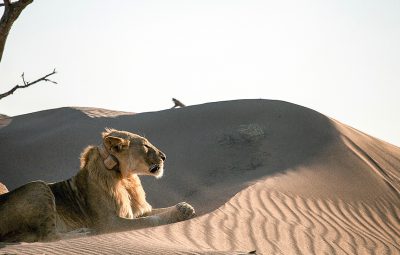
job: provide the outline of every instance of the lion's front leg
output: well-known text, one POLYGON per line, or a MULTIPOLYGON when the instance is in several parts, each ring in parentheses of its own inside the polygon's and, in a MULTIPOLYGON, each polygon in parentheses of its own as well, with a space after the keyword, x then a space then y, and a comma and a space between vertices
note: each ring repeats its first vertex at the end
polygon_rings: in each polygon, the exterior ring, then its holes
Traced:
POLYGON ((112 231, 131 230, 158 226, 177 222, 193 218, 195 215, 195 211, 193 207, 185 202, 182 202, 174 206, 166 208, 155 209, 145 215, 146 216, 134 219, 129 219, 117 217, 113 219, 110 223, 111 226, 105 228, 112 231))
POLYGON ((158 216, 151 216, 143 217, 132 219, 123 218, 116 216, 109 224, 108 226, 103 226, 101 232, 119 231, 130 230, 134 230, 162 225, 167 223, 158 216))
POLYGON ((162 208, 154 208, 149 212, 147 212, 140 217, 142 217, 158 215, 175 209, 175 206, 170 206, 172 207, 162 208))

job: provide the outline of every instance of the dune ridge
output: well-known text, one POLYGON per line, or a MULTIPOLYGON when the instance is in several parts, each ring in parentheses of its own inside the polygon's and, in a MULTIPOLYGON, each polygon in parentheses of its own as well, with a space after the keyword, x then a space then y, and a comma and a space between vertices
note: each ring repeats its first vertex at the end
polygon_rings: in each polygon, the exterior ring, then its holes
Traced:
POLYGON ((92 118, 76 109, 64 108, 15 117, 9 125, 0 130, 0 140, 5 145, 0 147, 0 153, 9 159, 0 158, 0 163, 3 167, 0 181, 14 189, 19 183, 40 178, 52 180, 73 174, 75 163, 69 158, 77 157, 79 150, 86 144, 98 141, 96 134, 105 126, 137 131, 144 134, 170 156, 164 179, 156 180, 143 178, 143 183, 151 203, 156 206, 166 206, 185 200, 194 205, 200 216, 188 221, 148 229, 77 238, 48 243, 18 244, 0 244, 0 254, 14 253, 20 254, 244 254, 256 250, 258 254, 400 254, 400 148, 382 141, 309 109, 279 101, 257 100, 241 100, 216 103, 151 113, 92 118), (60 164, 53 175, 47 174, 56 164, 51 161, 40 161, 41 169, 26 173, 38 161, 39 154, 35 155, 34 160, 26 160, 26 153, 35 148, 52 145, 52 150, 64 152, 55 156, 60 164), (18 165, 25 173, 15 175, 16 164, 8 162, 10 158, 19 160, 18 165), (11 155, 3 147, 22 150, 21 154, 11 155), (52 123, 51 128, 43 131, 43 123, 52 123), (14 141, 18 136, 25 141, 14 141), (66 142, 69 150, 62 149, 66 142))
POLYGON ((89 117, 94 118, 99 118, 104 117, 111 118, 126 115, 133 115, 134 113, 122 111, 118 111, 106 109, 89 107, 72 107, 75 109, 80 111, 85 114, 89 117))

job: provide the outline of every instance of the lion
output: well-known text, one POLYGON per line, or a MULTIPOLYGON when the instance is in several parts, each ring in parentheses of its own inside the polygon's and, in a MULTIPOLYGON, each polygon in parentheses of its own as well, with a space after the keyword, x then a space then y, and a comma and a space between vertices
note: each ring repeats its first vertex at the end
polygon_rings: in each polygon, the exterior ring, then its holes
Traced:
POLYGON ((82 152, 80 162, 80 169, 76 175, 67 180, 50 184, 40 181, 32 182, 9 192, 0 195, 0 242, 28 242, 56 240, 71 232, 81 229, 88 229, 90 233, 100 233, 139 229, 173 223, 193 218, 195 214, 194 208, 186 202, 182 202, 167 208, 154 209, 146 200, 145 192, 138 175, 148 175, 160 178, 163 174, 166 155, 152 144, 145 138, 133 133, 111 129, 107 129, 102 134, 102 143, 98 146, 89 146, 82 152))

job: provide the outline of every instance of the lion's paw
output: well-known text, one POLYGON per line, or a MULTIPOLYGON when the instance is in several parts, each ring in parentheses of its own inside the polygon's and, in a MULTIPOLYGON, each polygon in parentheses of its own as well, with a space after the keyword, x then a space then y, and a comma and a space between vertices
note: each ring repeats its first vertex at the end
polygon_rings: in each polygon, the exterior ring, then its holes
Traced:
POLYGON ((178 212, 178 220, 181 221, 193 218, 196 215, 195 212, 194 208, 189 204, 185 202, 180 202, 182 203, 179 203, 175 206, 178 212))

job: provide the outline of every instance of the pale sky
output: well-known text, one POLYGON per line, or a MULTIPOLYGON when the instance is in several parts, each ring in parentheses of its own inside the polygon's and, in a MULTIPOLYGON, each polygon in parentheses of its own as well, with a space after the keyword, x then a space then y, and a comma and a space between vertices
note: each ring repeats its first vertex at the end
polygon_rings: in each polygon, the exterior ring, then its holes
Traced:
POLYGON ((87 106, 135 112, 156 111, 172 107, 171 97, 176 97, 186 104, 191 105, 215 101, 248 98, 279 99, 311 108, 395 145, 400 146, 400 0, 375 0, 309 1, 287 0, 280 1, 230 0, 180 0, 137 1, 131 0, 108 1, 100 0, 71 1, 51 0, 35 0, 21 15, 12 28, 0 66, 0 93, 5 92, 15 85, 21 83, 20 75, 24 71, 26 79, 31 81, 51 71, 55 67, 59 73, 53 77, 60 85, 40 84, 17 92, 0 101, 0 113, 13 116, 48 109, 69 106, 87 106))

